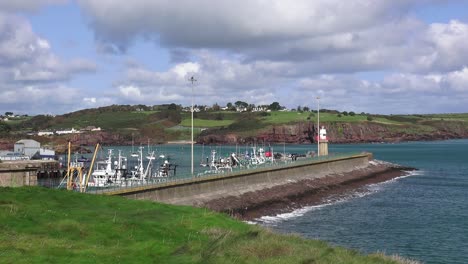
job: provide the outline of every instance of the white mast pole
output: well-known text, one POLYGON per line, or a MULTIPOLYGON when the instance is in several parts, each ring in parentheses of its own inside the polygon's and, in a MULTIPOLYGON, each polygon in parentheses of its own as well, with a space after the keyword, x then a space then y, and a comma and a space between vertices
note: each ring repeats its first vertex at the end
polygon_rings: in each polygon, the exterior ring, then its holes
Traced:
POLYGON ((193 178, 194 170, 194 100, 193 96, 194 98, 193 92, 194 94, 194 82, 198 81, 192 76, 190 79, 192 91, 191 98, 191 174, 193 178))
POLYGON ((320 127, 319 108, 319 103, 320 97, 317 96, 316 98, 317 100, 317 156, 320 156, 320 135, 319 130, 320 132, 320 127))

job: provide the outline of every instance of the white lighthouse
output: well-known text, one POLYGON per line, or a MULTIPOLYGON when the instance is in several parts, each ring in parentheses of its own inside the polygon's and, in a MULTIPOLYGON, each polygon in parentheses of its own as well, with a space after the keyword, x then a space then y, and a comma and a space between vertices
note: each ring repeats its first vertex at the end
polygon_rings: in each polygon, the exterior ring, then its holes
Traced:
POLYGON ((319 141, 318 139, 319 145, 319 156, 327 156, 328 154, 328 141, 327 134, 326 130, 324 126, 322 126, 319 131, 319 141))

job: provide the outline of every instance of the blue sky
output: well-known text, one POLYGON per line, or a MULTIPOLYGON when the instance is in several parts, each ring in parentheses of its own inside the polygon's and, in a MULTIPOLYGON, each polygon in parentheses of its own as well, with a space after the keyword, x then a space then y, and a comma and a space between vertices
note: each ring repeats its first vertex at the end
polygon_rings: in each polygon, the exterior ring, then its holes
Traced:
POLYGON ((194 95, 195 103, 210 105, 217 103, 221 105, 239 100, 255 104, 269 104, 275 100, 288 107, 307 106, 315 108, 315 97, 320 96, 324 108, 346 111, 395 114, 468 112, 468 26, 467 1, 411 0, 387 1, 382 0, 364 1, 317 0, 273 1, 266 7, 261 1, 182 1, 135 0, 130 3, 122 0, 106 1, 80 0, 19 0, 0 2, 0 113, 8 111, 29 114, 60 114, 87 108, 116 104, 143 104, 152 105, 165 103, 190 104, 191 90, 187 80, 193 74, 198 80, 194 95))

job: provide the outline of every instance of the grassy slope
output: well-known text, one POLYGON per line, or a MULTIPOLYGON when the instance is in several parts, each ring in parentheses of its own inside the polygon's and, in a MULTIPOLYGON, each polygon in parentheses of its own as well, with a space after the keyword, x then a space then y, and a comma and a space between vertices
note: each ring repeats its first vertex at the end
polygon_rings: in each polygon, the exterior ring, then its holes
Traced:
MULTIPOLYGON (((227 126, 233 123, 235 121, 233 120, 210 120, 194 118, 194 127, 201 127, 205 128, 220 127, 227 126)), ((182 121, 180 124, 181 126, 190 127, 191 125, 191 120, 192 119, 188 118, 183 120, 182 121)))
POLYGON ((363 256, 354 251, 328 246, 325 242, 307 240, 294 236, 278 235, 256 226, 251 226, 217 213, 189 207, 173 206, 144 201, 136 201, 118 197, 110 197, 73 193, 36 187, 0 188, 0 263, 7 263, 362 263, 397 263, 381 255, 363 256))
MULTIPOLYGON (((102 112, 92 110, 77 114, 59 116, 54 119, 49 129, 68 128, 80 128, 92 125, 123 134, 128 135, 131 131, 159 142, 174 140, 189 140, 191 133, 189 129, 191 124, 190 113, 181 112, 181 123, 170 121, 166 118, 155 118, 156 111, 114 111, 102 109, 102 112)), ((223 133, 232 132, 244 137, 256 136, 261 130, 270 129, 273 125, 292 124, 298 122, 316 122, 317 117, 316 113, 304 112, 284 112, 276 111, 268 113, 241 113, 224 111, 204 112, 197 113, 194 122, 196 129, 195 136, 199 135, 202 128, 214 128, 211 133, 223 133)), ((428 134, 432 133, 441 127, 457 126, 457 122, 463 126, 468 126, 468 114, 434 114, 432 115, 372 115, 372 123, 378 123, 386 126, 390 131, 416 134, 428 134)), ((324 123, 363 123, 367 122, 368 115, 357 114, 353 116, 339 116, 335 113, 320 112, 320 121, 324 123)))
POLYGON ((60 122, 53 126, 52 128, 80 128, 88 126, 93 126, 100 127, 104 129, 113 129, 132 128, 139 127, 144 124, 147 120, 148 116, 148 112, 139 112, 122 111, 118 112, 87 113, 76 116, 72 116, 67 118, 63 118, 60 122))
MULTIPOLYGON (((274 111, 265 116, 258 115, 255 122, 250 124, 237 119, 247 113, 225 112, 211 112, 205 115, 211 115, 220 113, 223 114, 223 120, 218 120, 199 118, 195 118, 194 123, 194 127, 205 128, 224 128, 222 133, 229 132, 234 132, 245 137, 254 136, 261 130, 273 125, 290 124, 308 121, 316 123, 317 115, 309 112, 288 112, 274 111)), ((439 114, 437 115, 394 115, 396 116, 380 115, 372 116, 372 122, 387 125, 389 129, 395 132, 402 132, 414 134, 427 134, 438 130, 431 122, 438 121, 448 122, 455 121, 459 121, 468 122, 468 114, 439 114)), ((324 112, 320 114, 320 121, 326 123, 336 122, 355 123, 362 123, 369 122, 367 119, 368 115, 363 115, 357 114, 353 116, 338 115, 333 113, 324 112)), ((189 128, 191 120, 189 115, 185 114, 177 129, 189 128)), ((189 134, 179 130, 177 139, 187 139, 189 134)), ((171 133, 171 129, 165 130, 171 133)), ((219 133, 220 131, 214 132, 219 133)))

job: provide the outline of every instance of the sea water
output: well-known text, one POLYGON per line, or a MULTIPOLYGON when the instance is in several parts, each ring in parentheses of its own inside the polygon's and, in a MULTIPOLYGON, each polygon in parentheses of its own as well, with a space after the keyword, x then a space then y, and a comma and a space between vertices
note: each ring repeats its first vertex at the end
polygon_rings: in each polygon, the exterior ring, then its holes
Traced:
MULTIPOLYGON (((420 169, 402 177, 382 183, 369 185, 339 197, 331 197, 319 205, 302 208, 293 212, 272 216, 265 216, 255 221, 280 232, 299 234, 307 238, 324 240, 332 244, 360 250, 365 253, 379 252, 401 255, 428 263, 468 263, 468 140, 451 140, 428 142, 412 142, 393 144, 353 144, 349 145, 329 144, 330 153, 353 153, 365 151, 372 152, 376 159, 413 167, 420 169)), ((185 177, 190 174, 191 166, 190 157, 191 149, 190 145, 158 145, 149 147, 150 151, 156 151, 156 157, 162 155, 177 165, 177 177, 185 177)), ((199 166, 200 162, 205 162, 213 150, 222 156, 227 156, 232 152, 243 153, 250 151, 252 146, 224 146, 216 145, 206 146, 196 145, 194 151, 194 164, 195 174, 206 169, 199 166)), ((316 150, 316 145, 279 145, 272 146, 274 152, 297 153, 301 154, 316 150)), ((108 149, 113 148, 116 155, 120 149, 129 158, 132 151, 136 151, 138 147, 115 147, 104 147, 100 154, 101 158, 105 158, 108 149)), ((145 157, 149 149, 145 146, 145 157)), ((164 158, 158 158, 157 162, 162 162, 164 158)))
POLYGON ((391 144, 330 145, 330 150, 339 152, 354 151, 368 151, 374 153, 374 158, 417 168, 419 171, 410 173, 401 178, 382 183, 366 186, 344 196, 335 199, 332 197, 321 205, 303 208, 287 214, 263 217, 257 221, 278 231, 288 233, 296 233, 308 238, 324 240, 334 245, 338 245, 359 250, 366 253, 379 252, 404 256, 427 263, 468 263, 468 140, 451 140, 449 141, 423 142, 414 142, 391 144))

